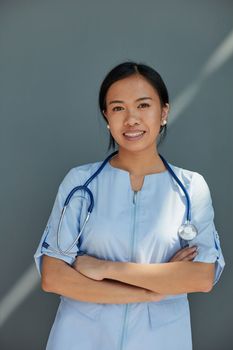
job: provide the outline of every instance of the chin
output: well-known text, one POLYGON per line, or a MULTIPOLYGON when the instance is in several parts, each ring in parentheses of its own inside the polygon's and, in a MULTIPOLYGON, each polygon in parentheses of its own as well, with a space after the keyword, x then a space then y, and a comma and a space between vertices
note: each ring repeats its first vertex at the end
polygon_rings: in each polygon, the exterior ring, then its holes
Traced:
POLYGON ((139 145, 138 143, 138 145, 134 144, 130 145, 126 144, 128 145, 121 143, 123 144, 118 144, 118 147, 125 150, 132 152, 139 152, 144 150, 148 148, 148 145, 143 144, 139 145))

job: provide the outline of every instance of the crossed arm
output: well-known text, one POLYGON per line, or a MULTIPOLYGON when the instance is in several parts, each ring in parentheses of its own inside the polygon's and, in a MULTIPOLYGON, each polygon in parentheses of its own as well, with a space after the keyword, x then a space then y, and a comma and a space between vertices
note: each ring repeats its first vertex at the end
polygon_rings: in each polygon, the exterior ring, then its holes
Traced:
POLYGON ((98 259, 87 255, 78 257, 72 267, 61 260, 47 256, 43 256, 42 269, 42 289, 46 291, 70 297, 77 300, 101 303, 123 303, 153 301, 159 301, 167 294, 175 294, 195 292, 208 292, 212 289, 214 276, 214 263, 206 263, 187 261, 176 261, 158 264, 142 264, 127 262, 116 262, 98 259))
POLYGON ((146 288, 157 293, 168 294, 176 294, 194 292, 207 292, 212 289, 214 276, 214 263, 208 263, 184 261, 163 263, 147 264, 140 264, 128 262, 113 262, 109 261, 106 266, 104 278, 107 278, 116 280, 133 285, 146 288))
POLYGON ((86 302, 118 304, 132 303, 141 302, 158 301, 162 299, 164 295, 152 292, 152 291, 117 281, 109 280, 95 280, 87 277, 77 271, 63 260, 45 255, 43 255, 42 259, 41 282, 41 286, 44 291, 61 295, 77 300, 86 302))

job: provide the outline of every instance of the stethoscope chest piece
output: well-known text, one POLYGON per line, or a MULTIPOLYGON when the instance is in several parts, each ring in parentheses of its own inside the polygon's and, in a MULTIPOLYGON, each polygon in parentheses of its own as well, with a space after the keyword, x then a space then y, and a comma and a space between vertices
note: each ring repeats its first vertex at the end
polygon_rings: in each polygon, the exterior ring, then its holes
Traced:
POLYGON ((178 232, 179 236, 183 239, 188 241, 193 239, 197 236, 198 232, 197 228, 192 224, 188 221, 187 220, 184 224, 179 227, 178 232))

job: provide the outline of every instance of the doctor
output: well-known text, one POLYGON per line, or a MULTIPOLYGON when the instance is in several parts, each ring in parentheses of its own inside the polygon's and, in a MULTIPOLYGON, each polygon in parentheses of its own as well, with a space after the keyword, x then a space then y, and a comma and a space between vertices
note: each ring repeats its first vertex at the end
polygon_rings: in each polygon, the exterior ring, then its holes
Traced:
MULTIPOLYGON (((187 247, 182 248, 182 243, 177 233, 179 226, 184 222, 187 208, 185 195, 169 173, 158 153, 157 142, 166 131, 166 125, 168 121, 169 101, 167 89, 160 75, 151 67, 133 62, 125 62, 112 69, 105 78, 100 88, 99 101, 100 108, 110 133, 110 146, 118 145, 118 153, 109 160, 101 172, 89 185, 95 200, 95 205, 89 220, 80 238, 79 245, 73 248, 73 256, 64 255, 56 251, 56 235, 59 218, 65 199, 73 187, 82 185, 98 168, 102 162, 97 162, 76 166, 69 171, 60 185, 51 214, 34 257, 41 277, 43 291, 59 294, 61 299, 55 320, 48 339, 47 350, 99 349, 104 350, 137 350, 146 349, 171 350, 192 350, 192 341, 189 304, 187 294, 194 292, 209 292, 218 281, 225 265, 218 234, 214 224, 214 212, 210 193, 207 183, 201 174, 169 164, 189 193, 191 204, 192 222, 197 228, 199 234, 191 241, 186 242, 187 247), (86 253, 75 258, 78 249, 86 253)), ((61 230, 61 246, 65 249, 75 238, 85 219, 88 206, 88 197, 83 193, 74 197, 64 218, 61 230)))

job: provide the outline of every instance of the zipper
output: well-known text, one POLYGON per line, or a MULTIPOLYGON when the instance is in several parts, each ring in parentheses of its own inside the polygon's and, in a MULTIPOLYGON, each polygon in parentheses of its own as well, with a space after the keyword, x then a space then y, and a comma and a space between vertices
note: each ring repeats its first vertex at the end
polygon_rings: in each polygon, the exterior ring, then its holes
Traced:
MULTIPOLYGON (((135 229, 136 215, 136 211, 137 195, 138 191, 134 191, 133 196, 133 228, 131 238, 131 246, 130 244, 131 250, 130 257, 130 261, 132 261, 134 254, 135 236, 135 229)), ((125 308, 123 325, 121 338, 120 345, 120 350, 123 350, 126 337, 127 327, 128 320, 129 304, 126 304, 125 308)))

